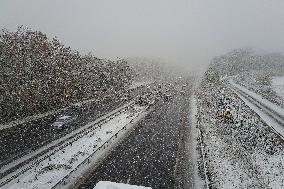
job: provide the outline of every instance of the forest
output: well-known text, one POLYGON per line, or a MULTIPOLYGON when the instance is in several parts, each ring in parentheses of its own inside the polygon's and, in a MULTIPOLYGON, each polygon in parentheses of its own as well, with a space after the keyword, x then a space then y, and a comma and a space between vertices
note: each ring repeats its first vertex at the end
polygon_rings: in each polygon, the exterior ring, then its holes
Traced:
POLYGON ((76 51, 66 46, 56 37, 49 39, 46 34, 39 31, 35 31, 21 26, 14 32, 3 29, 0 34, 0 104, 1 108, 0 117, 1 122, 5 122, 24 117, 68 106, 70 104, 93 98, 95 98, 99 101, 108 96, 119 95, 123 92, 132 81, 134 75, 135 75, 125 59, 118 59, 115 61, 100 59, 92 54, 83 55, 76 51))

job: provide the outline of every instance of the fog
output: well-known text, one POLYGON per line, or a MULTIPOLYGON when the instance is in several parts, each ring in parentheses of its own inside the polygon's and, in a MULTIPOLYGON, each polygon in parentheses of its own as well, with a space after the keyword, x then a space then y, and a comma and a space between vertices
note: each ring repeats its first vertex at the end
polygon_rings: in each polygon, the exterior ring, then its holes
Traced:
POLYGON ((131 57, 136 56, 157 57, 188 69, 199 70, 203 68, 209 63, 211 58, 236 48, 251 48, 261 52, 284 52, 284 0, 278 0, 95 0, 86 0, 82 1, 68 0, 1 0, 0 5, 0 27, 15 30, 20 24, 35 30, 39 30, 51 37, 56 36, 67 45, 83 53, 91 52, 102 58, 131 57))

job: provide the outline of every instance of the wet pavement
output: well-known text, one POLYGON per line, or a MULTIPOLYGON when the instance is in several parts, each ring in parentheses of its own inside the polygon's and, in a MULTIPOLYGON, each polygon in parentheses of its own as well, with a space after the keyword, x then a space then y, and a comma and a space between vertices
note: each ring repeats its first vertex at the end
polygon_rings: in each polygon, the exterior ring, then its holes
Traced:
MULTIPOLYGON (((28 122, 11 128, 5 129, 0 131, 0 142, 1 146, 0 151, 0 167, 14 159, 18 158, 47 144, 54 140, 64 136, 69 133, 78 128, 117 108, 126 103, 125 101, 121 100, 115 100, 111 99, 106 102, 103 102, 102 105, 97 104, 93 103, 94 104, 85 105, 76 109, 72 113, 78 116, 77 120, 66 129, 55 129, 50 125, 54 122, 58 115, 51 115, 38 120, 28 122)), ((131 98, 134 98, 140 92, 133 90, 131 98)))
POLYGON ((171 189, 175 187, 177 177, 175 168, 178 161, 177 159, 179 148, 181 128, 184 123, 184 111, 187 110, 189 96, 188 92, 182 94, 178 91, 174 96, 173 101, 164 102, 159 102, 154 110, 145 117, 135 128, 124 141, 123 141, 103 160, 101 164, 96 167, 93 172, 86 177, 79 187, 80 189, 93 188, 98 181, 110 181, 150 187, 154 189, 171 189))

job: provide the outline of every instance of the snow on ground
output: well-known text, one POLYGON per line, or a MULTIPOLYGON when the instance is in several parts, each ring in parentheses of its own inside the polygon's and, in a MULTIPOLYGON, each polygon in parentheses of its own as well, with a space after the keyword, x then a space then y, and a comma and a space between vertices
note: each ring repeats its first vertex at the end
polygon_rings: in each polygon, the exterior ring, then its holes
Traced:
POLYGON ((226 189, 235 188, 284 188, 284 145, 283 140, 279 138, 267 124, 261 120, 259 116, 254 112, 231 90, 221 83, 217 85, 211 85, 205 84, 199 88, 197 100, 198 112, 198 123, 202 134, 205 153, 205 162, 207 169, 207 175, 210 183, 208 184, 213 188, 222 188, 226 189), (224 119, 221 115, 226 107, 232 108, 233 119, 232 121, 224 119))
POLYGON ((251 91, 244 87, 234 83, 230 81, 230 84, 242 90, 243 91, 247 94, 254 98, 258 101, 260 102, 269 108, 273 110, 279 114, 280 115, 284 117, 284 109, 267 100, 263 98, 262 97, 262 96, 257 94, 252 91, 251 91))
POLYGON ((272 80, 272 86, 273 90, 277 93, 277 95, 283 98, 284 100, 284 76, 280 76, 282 77, 273 77, 272 80))
POLYGON ((46 150, 56 145, 77 134, 92 126, 92 125, 96 125, 101 121, 105 119, 112 114, 130 105, 133 102, 130 102, 118 108, 99 118, 94 121, 90 122, 86 125, 85 125, 66 135, 54 141, 53 141, 45 146, 22 157, 2 167, 0 173, 3 173, 8 170, 26 161, 31 158, 36 156, 36 155, 40 154, 46 150))
POLYGON ((96 186, 95 185, 94 189, 151 189, 150 187, 146 187, 140 186, 130 185, 121 183, 117 183, 106 181, 101 181, 99 182, 98 182, 96 186))
MULTIPOLYGON (((244 101, 246 105, 250 107, 254 112, 258 114, 265 123, 271 127, 279 134, 284 138, 284 129, 283 124, 282 124, 275 120, 272 116, 267 114, 268 113, 263 112, 263 109, 266 109, 264 108, 260 108, 254 104, 249 101, 246 97, 236 92, 240 98, 244 101)), ((278 113, 278 115, 282 115, 283 118, 284 116, 284 110, 280 107, 278 107, 274 104, 270 102, 269 101, 267 105, 266 102, 268 100, 262 99, 264 101, 259 101, 267 107, 272 108, 276 106, 277 110, 273 109, 273 110, 278 113)), ((252 92, 249 93, 254 94, 254 96, 258 97, 257 94, 255 94, 252 92)), ((261 100, 261 97, 260 97, 256 99, 260 100, 259 99, 261 100)), ((235 84, 234 84, 234 86, 239 86, 235 84)), ((282 120, 281 118, 280 120, 282 120)))
MULTIPOLYGON (((252 74, 248 74, 244 77, 242 77, 238 76, 231 79, 235 80, 233 81, 241 85, 254 92, 273 103, 284 108, 284 103, 283 96, 280 96, 275 89, 276 88, 280 89, 278 88, 280 87, 274 87, 273 84, 271 85, 263 85, 256 82, 255 76, 252 74)), ((281 79, 274 80, 275 84, 279 84, 280 81, 281 83, 281 79)), ((273 81, 272 79, 272 83, 273 83, 273 81)))
POLYGON ((68 146, 56 152, 48 158, 44 160, 37 165, 34 166, 23 174, 16 180, 11 181, 11 182, 4 186, 4 188, 15 188, 19 189, 24 188, 26 189, 31 188, 50 188, 56 184, 73 170, 81 163, 85 160, 102 145, 107 141, 126 125, 130 123, 136 117, 146 109, 141 107, 136 106, 134 109, 128 111, 121 114, 105 123, 101 127, 94 130, 83 136, 77 140, 73 142, 68 146))
POLYGON ((189 155, 191 163, 192 163, 192 167, 191 169, 189 168, 193 173, 193 178, 192 178, 194 186, 194 188, 202 189, 203 188, 207 188, 204 186, 207 186, 208 182, 207 178, 205 178, 203 179, 199 173, 200 173, 198 165, 201 160, 200 160, 202 155, 198 150, 198 140, 200 136, 200 132, 197 126, 197 122, 196 118, 197 114, 196 97, 193 95, 191 98, 191 115, 190 119, 191 123, 190 128, 190 139, 188 144, 185 144, 191 149, 188 151, 192 153, 189 155))

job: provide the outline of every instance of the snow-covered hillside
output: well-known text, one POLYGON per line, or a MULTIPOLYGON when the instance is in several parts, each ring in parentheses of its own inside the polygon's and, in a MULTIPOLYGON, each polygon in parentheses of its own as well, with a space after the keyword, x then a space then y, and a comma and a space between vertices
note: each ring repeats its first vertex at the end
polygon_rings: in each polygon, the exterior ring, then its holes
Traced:
POLYGON ((284 172, 284 144, 281 138, 276 135, 270 127, 260 119, 260 117, 254 112, 230 89, 222 83, 214 84, 203 83, 198 92, 198 125, 202 133, 202 138, 205 145, 205 162, 207 169, 207 174, 212 188, 283 188, 284 184, 283 176, 284 172), (233 117, 233 119, 227 119, 223 116, 224 112, 228 107, 233 117))

